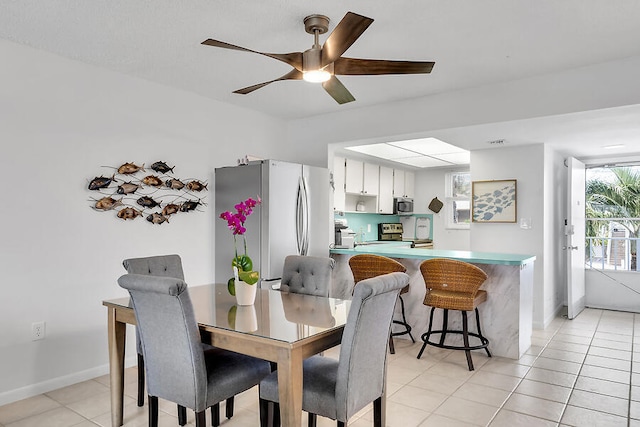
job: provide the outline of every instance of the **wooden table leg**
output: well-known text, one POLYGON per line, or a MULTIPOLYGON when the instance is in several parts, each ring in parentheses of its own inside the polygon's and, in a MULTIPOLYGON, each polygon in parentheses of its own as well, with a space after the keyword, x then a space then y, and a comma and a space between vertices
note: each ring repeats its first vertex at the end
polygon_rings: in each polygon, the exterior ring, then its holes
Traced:
POLYGON ((111 410, 112 426, 123 426, 124 377, 124 361, 125 353, 126 323, 120 322, 116 320, 116 309, 108 306, 108 340, 111 396, 111 410))
POLYGON ((303 360, 301 351, 294 350, 285 352, 283 349, 278 361, 278 383, 281 418, 282 427, 300 427, 302 416, 302 393, 303 375, 302 364, 303 360))

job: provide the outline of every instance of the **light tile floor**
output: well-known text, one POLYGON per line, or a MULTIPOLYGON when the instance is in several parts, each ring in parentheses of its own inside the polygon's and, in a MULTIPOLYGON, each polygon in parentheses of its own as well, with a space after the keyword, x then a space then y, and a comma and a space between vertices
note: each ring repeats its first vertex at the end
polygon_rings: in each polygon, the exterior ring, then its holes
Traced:
MULTIPOLYGON (((388 427, 459 426, 640 426, 640 314, 587 309, 575 321, 557 317, 545 331, 534 331, 532 347, 517 361, 497 357, 489 358, 482 352, 474 352, 475 371, 469 373, 463 352, 428 348, 421 360, 415 359, 421 345, 396 338, 396 354, 390 356, 388 371, 388 427)), ((111 426, 108 376, 104 376, 0 407, 0 427, 70 427, 111 426)), ((257 388, 236 396, 235 415, 230 421, 223 418, 222 427, 255 427, 259 425, 257 388)), ((126 371, 125 427, 147 426, 147 407, 139 408, 135 404, 136 382, 135 367, 126 371)), ((160 426, 177 426, 175 404, 160 402, 160 426)), ((350 420, 350 427, 368 427, 372 425, 371 407, 364 409, 350 420)), ((319 427, 334 426, 335 422, 325 418, 318 418, 319 427)), ((189 410, 189 425, 194 426, 193 415, 189 410)), ((338 352, 334 350, 325 354, 334 357, 338 352)))

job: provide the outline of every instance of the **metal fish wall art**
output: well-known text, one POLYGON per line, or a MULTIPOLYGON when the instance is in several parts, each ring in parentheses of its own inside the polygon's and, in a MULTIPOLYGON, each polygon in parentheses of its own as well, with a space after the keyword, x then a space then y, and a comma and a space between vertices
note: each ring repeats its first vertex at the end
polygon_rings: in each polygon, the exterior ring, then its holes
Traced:
POLYGON ((145 163, 130 161, 114 167, 110 166, 101 166, 115 171, 110 177, 104 173, 97 175, 92 179, 88 179, 86 187, 91 194, 89 198, 92 210, 99 212, 115 212, 115 217, 125 221, 140 218, 146 219, 149 224, 169 224, 169 218, 176 215, 196 211, 202 211, 202 207, 207 206, 201 193, 208 190, 206 181, 194 178, 181 179, 173 175, 176 166, 170 166, 166 161, 157 161, 151 162, 149 168, 156 174, 150 174, 145 168, 145 163))

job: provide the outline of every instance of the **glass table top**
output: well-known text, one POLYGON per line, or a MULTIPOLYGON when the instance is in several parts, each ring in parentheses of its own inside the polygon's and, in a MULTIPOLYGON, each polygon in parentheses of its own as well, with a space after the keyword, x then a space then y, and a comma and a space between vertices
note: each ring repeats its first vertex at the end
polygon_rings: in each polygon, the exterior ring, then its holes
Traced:
MULTIPOLYGON (((193 305, 196 318, 199 324, 292 343, 328 330, 344 326, 350 306, 350 300, 345 300, 282 292, 268 289, 258 289, 254 306, 238 306, 235 297, 228 293, 226 283, 187 287, 193 305)), ((108 304, 125 307, 129 307, 129 297, 104 301, 108 304)))

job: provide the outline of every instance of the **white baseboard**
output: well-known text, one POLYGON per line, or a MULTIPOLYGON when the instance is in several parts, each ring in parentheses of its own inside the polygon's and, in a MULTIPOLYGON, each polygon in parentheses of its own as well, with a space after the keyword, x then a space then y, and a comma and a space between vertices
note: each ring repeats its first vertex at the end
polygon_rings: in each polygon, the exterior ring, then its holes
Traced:
MULTIPOLYGON (((63 376, 54 378, 38 383, 32 384, 16 389, 0 393, 0 406, 5 405, 20 400, 61 388, 84 381, 92 379, 108 374, 110 365, 106 364, 97 367, 63 376)), ((125 359, 125 367, 135 366, 138 360, 134 357, 125 359)))

